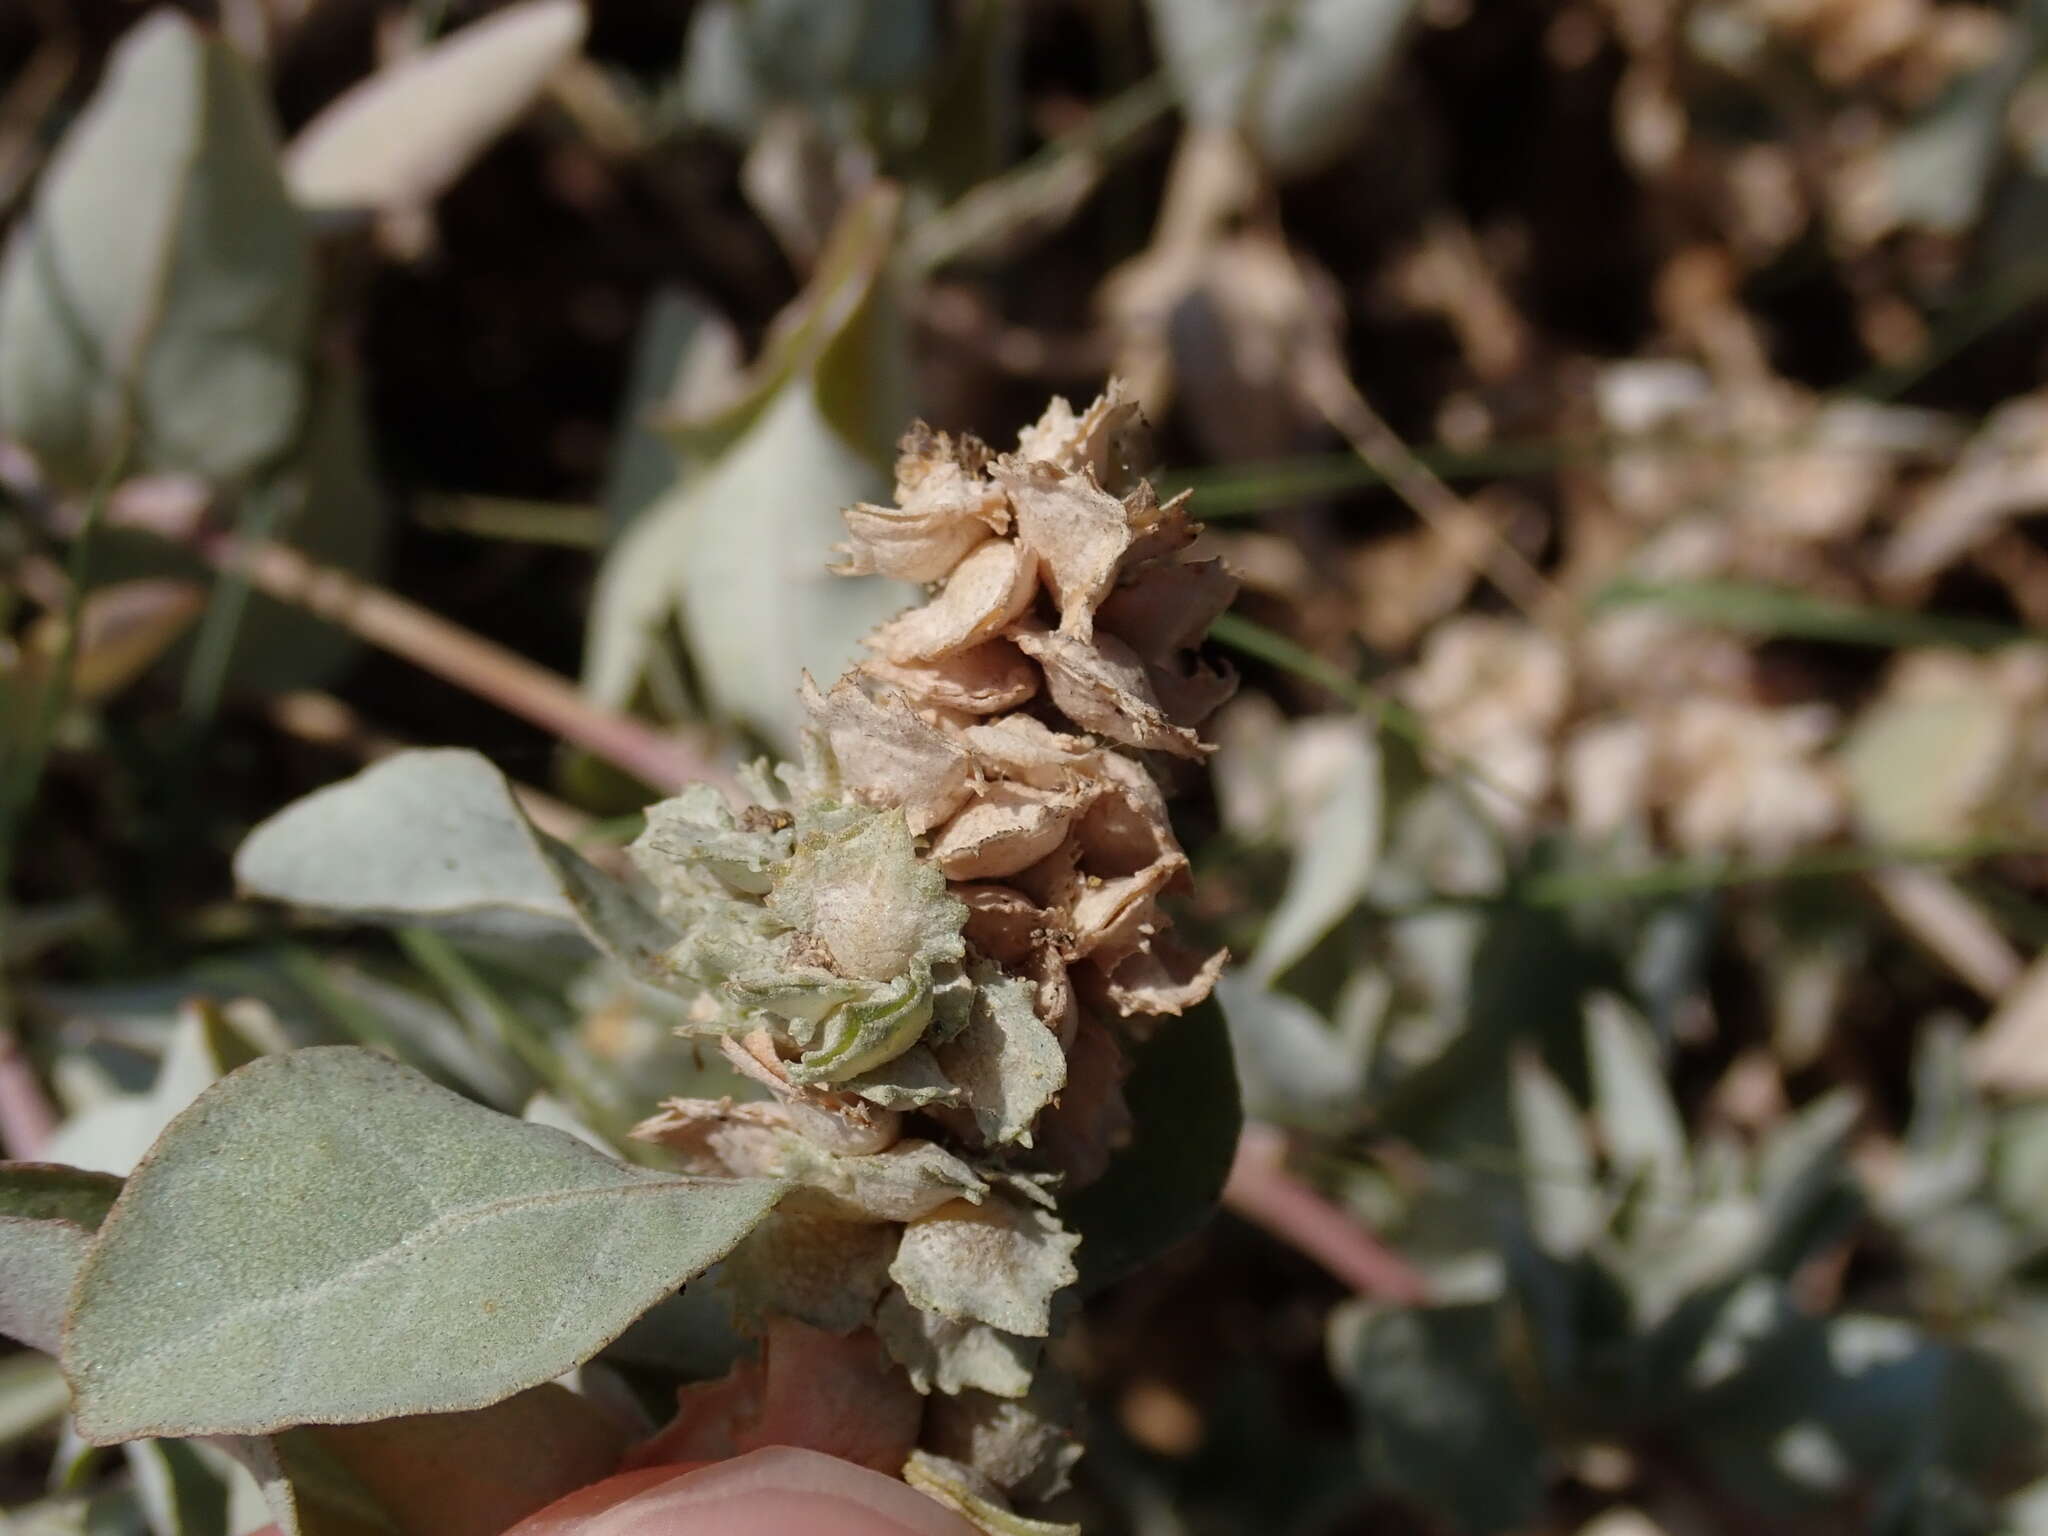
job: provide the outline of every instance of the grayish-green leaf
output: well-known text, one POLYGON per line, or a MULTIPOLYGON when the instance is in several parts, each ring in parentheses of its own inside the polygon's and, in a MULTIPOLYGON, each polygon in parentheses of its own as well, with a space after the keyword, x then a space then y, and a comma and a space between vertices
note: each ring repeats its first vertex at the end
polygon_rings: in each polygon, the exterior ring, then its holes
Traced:
POLYGON ((273 134, 261 93, 236 56, 173 9, 162 7, 136 26, 117 50, 104 82, 45 173, 35 205, 15 233, 0 280, 0 420, 36 452, 47 473, 74 484, 89 484, 105 471, 132 426, 131 470, 180 470, 232 480, 278 459, 297 437, 305 410, 312 274, 308 236, 277 172, 273 134))
POLYGON ((155 1536, 228 1536, 229 1489, 226 1481, 188 1445, 178 1440, 155 1440, 131 1443, 123 1448, 136 1491, 155 1536))
POLYGON ((67 1295, 96 1230, 121 1189, 120 1179, 56 1163, 0 1163, 0 1333, 41 1351, 56 1353, 67 1295))
POLYGON ((1594 1152, 1575 1102, 1536 1052, 1518 1050, 1511 1059, 1511 1101, 1521 1165, 1523 1196, 1531 1229, 1544 1250, 1560 1258, 1579 1254, 1602 1229, 1604 1201, 1595 1176, 1594 1152))
POLYGON ((216 1008, 200 1001, 184 1005, 165 1045, 161 1065, 147 1093, 120 1095, 89 1106, 62 1124, 46 1149, 52 1159, 97 1173, 125 1176, 135 1167, 164 1128, 206 1088, 259 1053, 216 1008))
POLYGON ((582 0, 524 0, 463 28, 437 44, 376 72, 327 106, 294 138, 285 160, 291 193, 301 205, 314 209, 417 208, 443 193, 485 148, 530 107, 556 71, 581 48, 588 22, 582 0))
POLYGON ((753 141, 768 110, 775 104, 798 102, 828 111, 837 97, 911 90, 933 65, 940 33, 929 0, 709 0, 692 14, 682 82, 683 103, 690 117, 742 140, 753 141))
POLYGON ((57 1352, 66 1296, 91 1244, 91 1233, 71 1223, 0 1217, 0 1334, 41 1351, 57 1352))
POLYGON ((1066 1083, 1067 1063, 1056 1036, 1036 1014, 1030 984, 1002 976, 978 961, 970 969, 975 985, 970 1022, 960 1034, 936 1049, 937 1062, 947 1077, 963 1089, 978 1130, 991 1144, 1029 1143, 1029 1131, 1037 1116, 1066 1083))
POLYGON ((1363 898, 1372 880, 1382 837, 1383 771, 1376 733, 1364 718, 1348 716, 1299 728, 1289 738, 1295 758, 1287 770, 1297 797, 1288 809, 1294 858, 1285 889, 1246 968, 1258 980, 1270 982, 1303 957, 1363 898))
POLYGON ((65 1496, 54 1497, 8 1512, 7 1536, 150 1536, 149 1529, 132 1489, 122 1482, 103 1487, 89 1498, 65 1496))
MULTIPOLYGON (((285 459, 267 469, 242 500, 244 516, 260 504, 264 535, 288 544, 319 565, 372 579, 382 556, 389 516, 371 459, 359 376, 347 367, 331 363, 314 369, 304 425, 285 459)), ((348 631, 294 604, 251 589, 247 594, 225 663, 225 681, 232 690, 264 693, 320 686, 352 657, 360 643, 348 631)), ((217 575, 197 550, 169 542, 141 528, 103 527, 94 544, 94 583, 169 576, 211 583, 217 575)), ((188 659, 194 642, 187 640, 172 650, 166 665, 176 668, 188 659)))
POLYGON ((463 749, 401 753, 290 805, 255 828, 236 853, 235 877, 250 892, 321 911, 387 920, 511 917, 578 926, 596 945, 643 974, 675 938, 631 892, 526 820, 504 776, 481 755, 463 749))
POLYGON ((843 537, 840 509, 884 491, 878 464, 910 413, 904 378, 905 341, 885 270, 897 216, 895 195, 879 191, 847 209, 810 285, 729 407, 671 427, 690 467, 669 493, 644 513, 609 552, 599 576, 585 668, 585 686, 602 702, 623 706, 639 690, 651 655, 677 619, 712 710, 793 751, 802 718, 795 683, 804 669, 821 678, 836 677, 856 655, 859 637, 910 600, 908 588, 882 581, 845 581, 828 574, 834 545, 843 537))
POLYGON ((1242 131, 1270 168, 1285 176, 1313 171, 1347 148, 1370 113, 1413 6, 1413 0, 1151 0, 1148 7, 1163 56, 1189 117, 1208 126, 1242 131))
POLYGON ((98 1443, 163 1434, 265 1434, 295 1423, 343 1423, 482 1407, 556 1376, 591 1356, 657 1299, 723 1256, 772 1206, 780 1185, 667 1177, 612 1162, 563 1134, 495 1115, 391 1061, 349 1046, 264 1057, 217 1085, 174 1122, 130 1181, 78 1279, 63 1345, 81 1432, 98 1443))
POLYGON ((1007 1399, 1022 1398, 1030 1391, 1042 1346, 1041 1340, 1006 1333, 978 1321, 953 1319, 921 1309, 900 1290, 891 1287, 876 1310, 875 1327, 891 1357, 903 1366, 918 1391, 952 1394, 974 1389, 1007 1399))
POLYGON ((16 1219, 64 1221, 90 1232, 97 1229, 120 1192, 122 1179, 86 1169, 52 1162, 0 1162, 0 1216, 16 1219))
POLYGON ((0 1449, 7 1449, 26 1436, 38 1433, 61 1418, 69 1406, 69 1389, 55 1361, 48 1354, 22 1350, 0 1358, 0 1449))
MULTIPOLYGON (((1228 1022, 1236 1070, 1247 1110, 1257 1116, 1285 1123, 1331 1125, 1357 1114, 1370 1042, 1365 1028, 1341 1033, 1298 998, 1264 985, 1237 969, 1226 969, 1217 982, 1216 993, 1228 1022)), ((1358 1012, 1357 1022, 1370 1026, 1371 1015, 1358 1012)))
POLYGON ((1632 1178, 1641 1180, 1651 1198, 1668 1204, 1680 1201, 1689 1178, 1685 1130, 1667 1084, 1658 1045, 1641 1019, 1610 993, 1590 997, 1586 1004, 1586 1035, 1598 1121, 1612 1164, 1632 1178))

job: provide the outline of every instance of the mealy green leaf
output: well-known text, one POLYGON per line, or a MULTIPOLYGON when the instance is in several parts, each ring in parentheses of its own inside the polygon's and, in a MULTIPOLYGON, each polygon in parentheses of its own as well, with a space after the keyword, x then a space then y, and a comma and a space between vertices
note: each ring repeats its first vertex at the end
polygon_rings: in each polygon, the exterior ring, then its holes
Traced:
POLYGON ((119 1179, 55 1163, 0 1163, 0 1334, 47 1353, 56 1353, 66 1298, 96 1230, 122 1187, 119 1179))
POLYGON ((8 1512, 8 1536, 152 1536, 132 1487, 117 1482, 87 1497, 56 1496, 8 1512))
POLYGON ((311 909, 385 920, 510 919, 559 925, 573 922, 597 945, 640 972, 647 970, 676 937, 624 887, 527 821, 503 775, 479 753, 448 749, 401 753, 290 805, 254 828, 237 853, 234 873, 245 890, 311 909))
POLYGON ((35 1221, 0 1216, 0 1334, 49 1353, 57 1351, 66 1296, 92 1242, 89 1231, 65 1221, 35 1221))
POLYGON ((1126 1274, 1199 1230, 1213 1214, 1234 1159, 1242 1118, 1228 1030, 1220 1007, 1212 998, 1178 1019, 1165 1021, 1159 1037, 1141 1050, 1124 1092, 1133 1118, 1132 1138, 1101 1179, 1062 1202, 1062 1217, 1083 1238, 1077 1259, 1083 1290, 1094 1290, 1126 1274))
POLYGON ((1357 134, 1373 104, 1413 6, 1413 0, 1282 0, 1248 5, 1241 0, 1150 0, 1149 9, 1163 56, 1188 116, 1210 127, 1242 131, 1265 162, 1283 176, 1312 171, 1343 151, 1357 134))
POLYGON ((119 46, 100 90, 58 151, 31 210, 15 233, 0 280, 0 419, 36 452, 47 474, 73 484, 90 484, 105 471, 132 427, 131 470, 179 470, 232 480, 278 459, 298 435, 306 404, 312 294, 311 243, 277 170, 272 128, 261 92, 235 54, 173 9, 163 7, 135 26, 119 46))
POLYGON ((1376 734, 1368 720, 1344 716, 1297 731, 1290 741, 1299 763, 1313 757, 1313 768, 1296 767, 1312 783, 1299 786, 1289 810, 1294 858, 1285 891, 1270 916, 1257 949, 1245 967, 1254 977, 1269 983, 1309 952, 1363 897, 1372 880, 1380 847, 1383 775, 1376 734))
POLYGON ((1241 971, 1227 968, 1217 982, 1217 997, 1228 1022, 1236 1072, 1246 1107, 1255 1116, 1292 1125, 1338 1125, 1358 1115, 1360 1090, 1365 1077, 1369 1040, 1360 1032, 1341 1033, 1297 997, 1261 984, 1241 971))
POLYGON ((534 102, 553 74, 580 49, 588 23, 582 0, 526 0, 499 10, 426 49, 377 71, 324 108, 293 140, 286 157, 286 174, 294 199, 313 209, 417 208, 437 197, 534 102))
POLYGON ((44 1429, 62 1417, 69 1405, 69 1389, 56 1362, 48 1354, 25 1350, 0 1357, 0 1449, 10 1448, 19 1440, 44 1429))
MULTIPOLYGON (((246 527, 251 504, 262 504, 262 535, 288 545, 324 567, 368 579, 381 562, 390 520, 372 460, 360 378, 351 368, 331 363, 313 369, 304 424, 285 458, 270 467, 242 500, 246 527)), ((237 691, 268 692, 320 686, 344 666, 360 644, 349 632, 300 606, 252 589, 246 595, 223 666, 226 684, 237 691)), ((217 575, 199 553, 139 528, 103 527, 94 544, 93 573, 96 583, 158 576, 212 582, 217 575)), ((188 656, 197 642, 187 639, 171 651, 171 666, 188 656)))
POLYGON ((886 484, 877 467, 910 414, 903 381, 905 339, 888 290, 887 260, 896 220, 896 195, 878 191, 847 209, 809 287, 727 408, 670 427, 690 467, 666 496, 645 511, 607 555, 596 590, 585 674, 586 688, 607 704, 630 702, 671 622, 677 618, 711 709, 792 750, 802 717, 795 686, 801 671, 833 678, 854 658, 861 635, 909 601, 909 589, 885 581, 845 581, 829 574, 845 506, 880 494, 886 484))
POLYGON ((40 1162, 0 1162, 0 1215, 12 1219, 65 1221, 89 1231, 96 1231, 121 1190, 121 1178, 68 1165, 40 1162))
POLYGON ((564 1134, 505 1118, 443 1090, 409 1069, 354 1047, 325 1047, 262 1058, 211 1089, 169 1127, 117 1202, 74 1289, 63 1347, 82 1433, 99 1444, 161 1434, 266 1434, 295 1423, 344 1423, 482 1407, 554 1377, 592 1355, 658 1299, 724 1255, 774 1204, 780 1185, 668 1177, 613 1162, 564 1134))
POLYGON ((1548 1253, 1567 1258, 1584 1250, 1601 1229, 1604 1203, 1596 1177, 1593 1151, 1577 1105, 1535 1052, 1517 1052, 1511 1060, 1511 1101, 1521 1165, 1523 1197, 1532 1234, 1548 1253))
POLYGON ((158 1073, 145 1093, 120 1095, 88 1106, 61 1125, 45 1150, 52 1159, 97 1173, 124 1176, 134 1168, 168 1123, 209 1085, 260 1054, 215 1007, 201 1001, 184 1004, 167 1040, 158 1073))
POLYGON ((1684 1127, 1666 1079, 1661 1053, 1646 1024, 1614 995, 1602 993, 1588 999, 1586 1007, 1587 1052, 1592 1071, 1596 1114, 1612 1165, 1630 1178, 1642 1182, 1647 1198, 1670 1205, 1682 1200, 1688 1178, 1688 1154, 1684 1127))

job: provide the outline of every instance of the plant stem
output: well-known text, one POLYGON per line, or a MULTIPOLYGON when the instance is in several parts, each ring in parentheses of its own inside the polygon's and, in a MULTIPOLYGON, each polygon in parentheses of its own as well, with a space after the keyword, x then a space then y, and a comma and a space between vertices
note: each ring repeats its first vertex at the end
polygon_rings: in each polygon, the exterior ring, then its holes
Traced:
POLYGON ((1405 1305, 1421 1305, 1429 1298, 1427 1278, 1347 1214, 1285 1168, 1286 1134, 1274 1126, 1248 1121, 1223 1196, 1224 1208, 1308 1257, 1359 1294, 1405 1305))
POLYGON ((654 788, 666 791, 692 780, 730 783, 730 774, 687 743, 591 702, 567 679, 424 608, 342 570, 318 564, 286 545, 203 531, 189 537, 190 546, 219 571, 240 570, 250 587, 340 626, 361 639, 417 665, 587 751, 654 788))

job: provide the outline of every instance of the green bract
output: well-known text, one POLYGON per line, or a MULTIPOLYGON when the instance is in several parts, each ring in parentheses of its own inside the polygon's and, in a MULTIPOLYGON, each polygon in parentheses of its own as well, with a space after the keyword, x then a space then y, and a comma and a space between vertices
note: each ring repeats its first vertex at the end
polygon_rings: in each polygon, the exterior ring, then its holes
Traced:
MULTIPOLYGON (((714 787, 698 785, 649 809, 646 830, 631 849, 635 863, 661 897, 663 914, 683 936, 665 958, 665 977, 698 995, 699 1007, 689 1029, 708 1034, 740 1034, 763 1028, 797 1056, 786 1065, 791 1081, 801 1084, 844 1084, 896 1061, 922 1040, 936 1045, 958 1032, 970 1012, 963 973, 965 906, 947 894, 945 876, 918 857, 904 813, 823 802, 793 812, 755 807, 736 817, 714 787)), ((862 1083, 887 1098, 897 1085, 862 1083)), ((899 1093, 915 1096, 918 1085, 905 1083, 899 1093)))

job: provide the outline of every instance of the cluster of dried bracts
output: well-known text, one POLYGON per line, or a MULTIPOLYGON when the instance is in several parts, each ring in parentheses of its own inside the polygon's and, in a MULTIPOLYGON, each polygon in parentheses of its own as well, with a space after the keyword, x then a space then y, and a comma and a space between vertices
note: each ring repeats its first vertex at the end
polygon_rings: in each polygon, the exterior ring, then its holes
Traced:
POLYGON ((1234 679, 1194 651, 1234 586, 1216 562, 1183 558, 1196 532, 1178 498, 1164 504, 1131 466, 1142 424, 1114 389, 1079 416, 1059 400, 1009 454, 919 428, 902 445, 895 506, 851 508, 845 571, 930 583, 928 599, 870 636, 871 655, 824 693, 804 680, 810 722, 803 765, 751 773, 743 812, 705 785, 652 808, 633 857, 682 939, 666 957, 666 974, 693 1000, 687 1033, 709 1038, 770 1096, 761 1102, 671 1101, 639 1129, 703 1173, 785 1178, 800 1186, 730 1259, 725 1271, 744 1318, 768 1338, 763 1357, 723 1382, 685 1391, 682 1415, 651 1454, 719 1455, 788 1429, 770 1422, 801 1400, 812 1442, 945 1491, 995 1529, 1033 1528, 1006 1509, 1055 1493, 1078 1449, 1060 1428, 1038 1368, 1079 1244, 1059 1218, 1059 1195, 1098 1177, 1129 1130, 1121 1090, 1128 1048, 1208 993, 1222 960, 1175 943, 1160 903, 1188 872, 1143 753, 1201 756, 1197 726, 1228 695, 1234 679))

